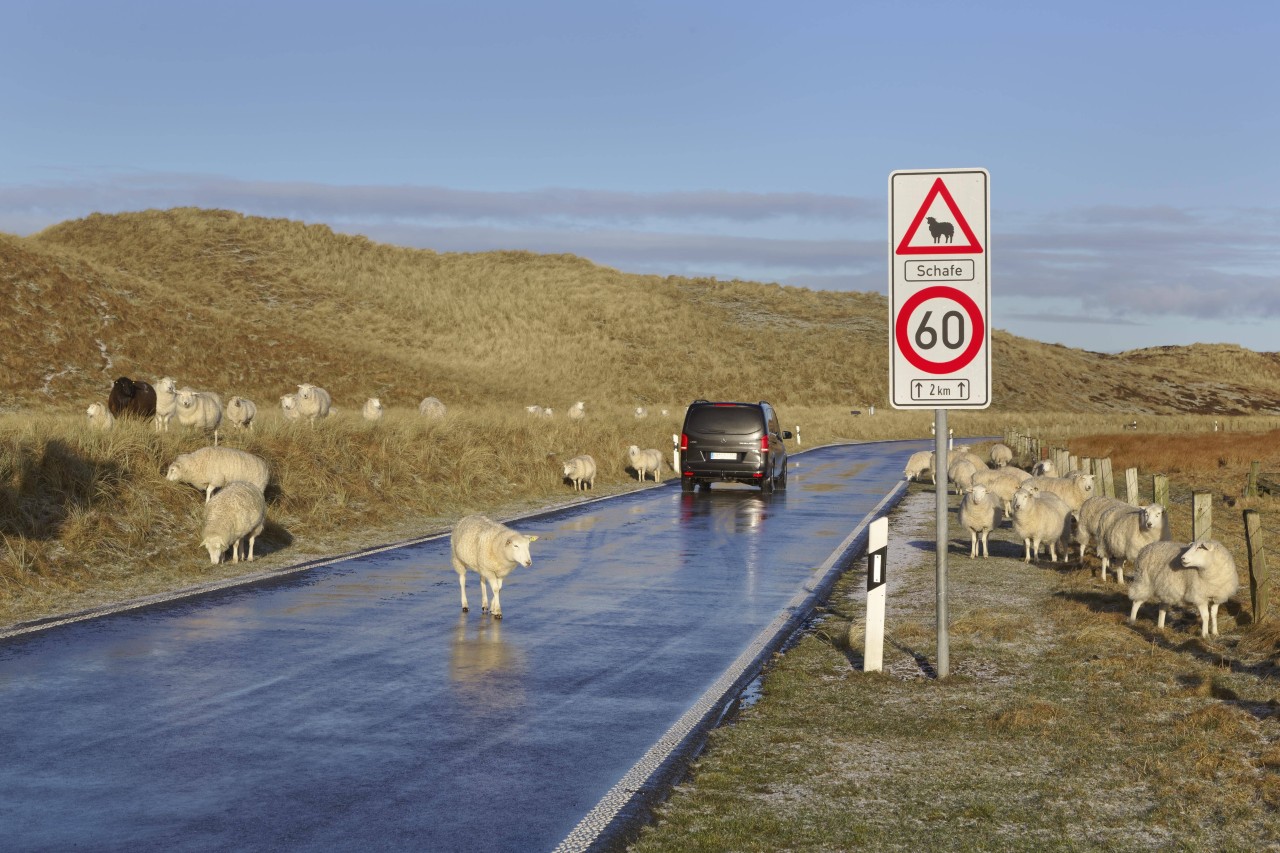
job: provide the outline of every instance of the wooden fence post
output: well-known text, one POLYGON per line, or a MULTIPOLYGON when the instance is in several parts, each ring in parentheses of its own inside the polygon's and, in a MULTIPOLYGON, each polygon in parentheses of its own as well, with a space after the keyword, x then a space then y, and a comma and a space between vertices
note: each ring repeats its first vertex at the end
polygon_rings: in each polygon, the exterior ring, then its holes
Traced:
POLYGON ((1192 540, 1212 539, 1212 493, 1202 491, 1193 493, 1192 540))
POLYGON ((1162 505, 1167 513, 1169 509, 1169 485, 1167 475, 1159 474, 1153 475, 1153 502, 1162 505))
POLYGON ((1087 474, 1094 474, 1094 460, 1090 457, 1081 457, 1079 463, 1081 472, 1087 474))
POLYGON ((1271 583, 1261 540, 1261 524, 1258 511, 1249 509, 1243 512, 1246 543, 1248 553, 1250 593, 1254 624, 1261 622, 1268 614, 1271 583))
POLYGON ((1257 483, 1260 465, 1259 461, 1252 461, 1250 467, 1244 492, 1244 497, 1256 497, 1258 493, 1257 483))
POLYGON ((1100 494, 1113 498, 1115 497, 1115 485, 1112 467, 1112 463, 1110 457, 1105 457, 1097 460, 1098 475, 1096 479, 1100 480, 1100 494))
POLYGON ((1131 467, 1125 470, 1127 498, 1127 502, 1135 506, 1139 505, 1140 501, 1138 474, 1138 468, 1131 467))
POLYGON ((1080 464, 1077 456, 1068 454, 1068 465, 1066 471, 1060 472, 1059 476, 1061 476, 1067 472, 1071 471, 1080 470, 1080 464))

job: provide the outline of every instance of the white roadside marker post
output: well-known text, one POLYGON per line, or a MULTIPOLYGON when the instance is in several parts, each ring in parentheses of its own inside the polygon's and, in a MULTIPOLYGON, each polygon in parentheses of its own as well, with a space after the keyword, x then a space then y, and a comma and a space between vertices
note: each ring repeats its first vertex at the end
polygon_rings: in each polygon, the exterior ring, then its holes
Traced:
POLYGON ((867 597, 866 614, 866 630, 864 646, 864 672, 883 671, 883 647, 885 623, 887 568, 887 538, 888 518, 882 517, 872 522, 869 528, 868 541, 867 597))
POLYGON ((680 441, 680 434, 672 434, 673 447, 672 468, 677 475, 681 474, 679 453, 680 441))

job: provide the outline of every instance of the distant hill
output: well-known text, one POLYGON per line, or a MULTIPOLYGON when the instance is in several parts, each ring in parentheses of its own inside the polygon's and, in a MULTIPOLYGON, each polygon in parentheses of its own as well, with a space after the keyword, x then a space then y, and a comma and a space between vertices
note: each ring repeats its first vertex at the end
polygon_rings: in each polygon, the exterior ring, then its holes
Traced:
MULTIPOLYGON (((29 238, 0 235, 5 358, 0 363, 0 405, 69 408, 104 396, 115 376, 174 377, 184 384, 252 397, 270 404, 301 381, 322 384, 346 407, 378 394, 387 405, 412 405, 429 393, 451 402, 500 401, 565 405, 578 399, 634 405, 684 402, 697 397, 761 397, 783 404, 887 405, 887 302, 882 294, 825 292, 770 284, 627 274, 572 256, 506 252, 445 254, 386 245, 295 221, 250 217, 224 210, 184 209, 89 217, 59 224, 29 238)), ((993 337, 994 409, 1010 411, 1280 413, 1280 355, 1220 345, 1158 348, 1108 355, 1044 344, 996 331, 993 337)))

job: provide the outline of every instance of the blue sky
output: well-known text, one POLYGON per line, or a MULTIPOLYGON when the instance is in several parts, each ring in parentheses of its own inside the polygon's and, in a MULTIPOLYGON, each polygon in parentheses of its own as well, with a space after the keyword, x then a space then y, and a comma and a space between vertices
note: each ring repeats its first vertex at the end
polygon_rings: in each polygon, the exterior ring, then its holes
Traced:
POLYGON ((934 2, 469 2, 71 2, 5 2, 7 40, 0 61, 5 121, 0 137, 0 231, 23 234, 90 213, 192 205, 327 223, 337 230, 440 251, 508 249, 574 253, 625 271, 773 281, 822 288, 886 292, 887 180, 894 169, 985 167, 992 174, 992 325, 1034 339, 1100 351, 1197 342, 1235 342, 1259 351, 1280 351, 1280 164, 1280 102, 1272 60, 1280 33, 1280 4, 1155 2, 1050 4, 934 2))

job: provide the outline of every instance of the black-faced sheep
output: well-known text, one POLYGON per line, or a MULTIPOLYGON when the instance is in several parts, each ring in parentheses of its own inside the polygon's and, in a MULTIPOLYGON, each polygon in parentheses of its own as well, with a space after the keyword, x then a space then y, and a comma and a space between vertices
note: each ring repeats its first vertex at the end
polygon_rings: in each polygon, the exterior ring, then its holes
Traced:
POLYGON ((143 381, 136 381, 126 377, 120 377, 115 380, 108 399, 108 409, 114 417, 136 417, 144 419, 154 417, 156 410, 156 391, 150 384, 143 381))

